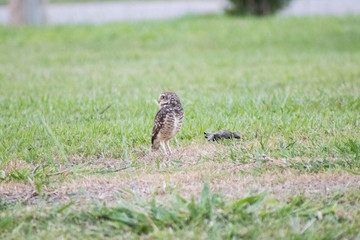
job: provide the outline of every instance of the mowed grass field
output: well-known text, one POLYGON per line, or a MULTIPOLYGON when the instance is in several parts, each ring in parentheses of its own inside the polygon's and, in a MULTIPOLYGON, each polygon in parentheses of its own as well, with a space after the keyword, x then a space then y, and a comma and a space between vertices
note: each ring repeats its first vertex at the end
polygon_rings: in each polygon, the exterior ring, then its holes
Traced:
POLYGON ((198 17, 189 17, 173 21, 71 26, 0 28, 0 239, 77 239, 81 238, 110 239, 176 239, 360 239, 360 44, 360 16, 296 18, 231 18, 220 16, 198 17), (183 128, 175 140, 169 142, 175 152, 170 156, 151 152, 151 135, 154 117, 159 108, 154 102, 163 91, 174 91, 180 96, 185 112, 183 128), (242 139, 211 143, 205 141, 203 132, 227 129, 240 133, 242 139))

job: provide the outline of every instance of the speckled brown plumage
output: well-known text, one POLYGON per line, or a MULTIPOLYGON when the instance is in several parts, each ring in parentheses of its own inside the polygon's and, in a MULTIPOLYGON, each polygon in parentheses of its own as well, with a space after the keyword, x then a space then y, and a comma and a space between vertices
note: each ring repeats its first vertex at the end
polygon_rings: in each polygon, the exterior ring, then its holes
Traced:
POLYGON ((155 117, 153 130, 152 135, 152 149, 155 150, 159 149, 160 145, 162 147, 165 153, 172 153, 169 144, 169 140, 175 136, 180 131, 183 121, 184 113, 179 97, 175 93, 171 92, 165 92, 160 95, 158 102, 160 106, 160 110, 158 112, 155 117))

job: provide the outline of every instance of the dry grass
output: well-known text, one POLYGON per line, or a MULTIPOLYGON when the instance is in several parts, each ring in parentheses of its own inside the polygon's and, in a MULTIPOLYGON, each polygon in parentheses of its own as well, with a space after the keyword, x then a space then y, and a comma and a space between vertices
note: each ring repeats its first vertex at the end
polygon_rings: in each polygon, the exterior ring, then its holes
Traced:
MULTIPOLYGON (((137 196, 147 200, 153 197, 166 203, 174 194, 178 194, 187 199, 200 195, 204 182, 209 182, 212 192, 221 194, 230 199, 235 199, 243 197, 249 193, 257 193, 265 191, 279 198, 286 198, 294 195, 303 194, 308 196, 325 195, 330 192, 339 191, 355 188, 360 188, 360 176, 354 175, 344 172, 330 172, 318 174, 299 174, 294 170, 285 169, 267 172, 258 176, 254 175, 243 174, 243 171, 250 171, 261 163, 264 168, 284 164, 282 160, 270 159, 265 163, 252 162, 247 164, 236 164, 229 160, 222 162, 215 161, 217 154, 224 154, 227 150, 222 144, 208 144, 201 145, 192 145, 178 149, 170 156, 165 156, 160 153, 143 154, 137 161, 143 164, 141 168, 131 167, 112 174, 102 175, 83 175, 76 178, 67 178, 62 181, 53 181, 42 190, 42 196, 38 195, 36 188, 33 184, 18 183, 14 181, 0 185, 1 197, 3 201, 19 201, 30 204, 37 204, 41 202, 65 202, 70 200, 80 203, 93 200, 105 201, 110 203, 119 198, 131 199, 137 196), (156 163, 156 158, 161 158, 159 167, 156 163), (179 161, 174 164, 174 160, 179 161)), ((87 160, 79 158, 72 158, 73 163, 88 162, 83 167, 87 169, 102 168, 114 168, 119 167, 125 162, 114 159, 97 159, 87 160)), ((6 169, 21 166, 30 167, 21 162, 14 163, 6 169)))
POLYGON ((20 170, 26 168, 32 170, 36 167, 34 164, 27 163, 26 161, 22 160, 15 160, 11 161, 0 164, 0 169, 6 174, 10 173, 11 172, 16 170, 20 170))

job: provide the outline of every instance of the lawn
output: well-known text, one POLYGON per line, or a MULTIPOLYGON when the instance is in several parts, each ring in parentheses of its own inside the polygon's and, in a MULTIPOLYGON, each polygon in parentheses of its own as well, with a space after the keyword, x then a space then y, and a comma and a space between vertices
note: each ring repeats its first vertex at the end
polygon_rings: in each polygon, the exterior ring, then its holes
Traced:
POLYGON ((248 238, 277 239, 355 239, 360 237, 360 97, 360 16, 295 18, 235 18, 220 16, 206 16, 159 22, 122 23, 118 24, 12 28, 0 26, 0 239, 87 238, 137 238, 152 239, 171 238, 198 239, 248 238), (175 152, 170 156, 150 152, 150 141, 154 117, 158 109, 154 101, 164 91, 174 91, 180 96, 185 112, 184 125, 176 140, 169 142, 175 152), (228 129, 240 133, 241 140, 207 143, 202 132, 228 129))

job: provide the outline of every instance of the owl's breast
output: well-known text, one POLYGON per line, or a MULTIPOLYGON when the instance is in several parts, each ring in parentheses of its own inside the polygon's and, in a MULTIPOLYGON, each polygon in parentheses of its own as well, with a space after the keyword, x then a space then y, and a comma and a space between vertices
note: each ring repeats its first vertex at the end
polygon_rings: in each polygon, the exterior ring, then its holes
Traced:
POLYGON ((166 116, 164 127, 160 130, 161 136, 168 140, 174 137, 180 130, 182 125, 183 119, 183 114, 181 111, 180 113, 176 112, 171 109, 169 109, 169 111, 167 115, 166 116))
POLYGON ((171 134, 172 138, 173 137, 178 133, 181 128, 182 124, 182 116, 177 114, 174 114, 173 128, 171 134))

